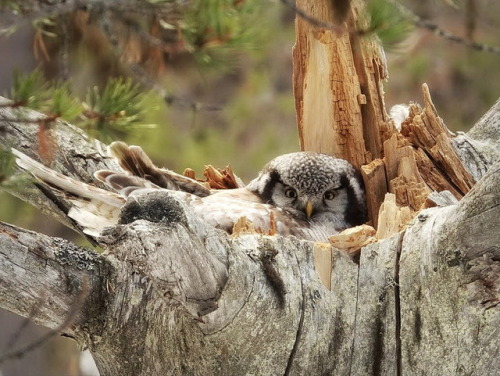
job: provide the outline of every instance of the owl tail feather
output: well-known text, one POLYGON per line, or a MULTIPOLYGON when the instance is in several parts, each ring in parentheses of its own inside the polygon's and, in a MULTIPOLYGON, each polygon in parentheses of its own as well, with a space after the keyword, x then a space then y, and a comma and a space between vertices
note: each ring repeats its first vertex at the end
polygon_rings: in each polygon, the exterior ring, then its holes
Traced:
POLYGON ((79 181, 65 176, 47 167, 31 158, 25 154, 13 148, 11 152, 15 155, 17 165, 21 168, 31 173, 34 177, 58 191, 63 192, 67 199, 71 204, 67 215, 74 220, 82 228, 84 233, 94 236, 98 235, 105 227, 116 225, 121 208, 125 202, 125 198, 120 195, 79 181))

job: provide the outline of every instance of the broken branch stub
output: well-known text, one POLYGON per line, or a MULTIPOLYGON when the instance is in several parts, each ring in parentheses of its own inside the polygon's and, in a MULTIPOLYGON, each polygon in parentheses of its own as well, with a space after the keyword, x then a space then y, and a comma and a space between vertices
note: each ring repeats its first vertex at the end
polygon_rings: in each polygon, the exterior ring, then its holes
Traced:
MULTIPOLYGON (((472 187, 476 183, 474 178, 467 166, 471 164, 465 159, 461 158, 455 140, 455 135, 448 130, 439 116, 430 96, 429 88, 424 84, 422 88, 424 100, 424 107, 412 103, 409 108, 409 116, 402 124, 401 132, 395 130, 389 138, 384 141, 384 157, 373 161, 361 168, 366 188, 368 206, 370 210, 370 215, 377 228, 381 227, 380 218, 384 216, 383 230, 379 229, 379 233, 384 233, 383 237, 390 236, 391 232, 386 232, 391 227, 395 231, 400 231, 421 210, 432 205, 432 200, 427 199, 432 192, 450 192, 457 199, 461 199, 472 187), (392 196, 386 196, 382 199, 384 186, 395 198, 395 204, 409 213, 402 216, 389 217, 381 212, 383 202, 385 207, 394 205, 392 196), (388 223, 391 221, 398 222, 393 224, 388 223)), ((461 145, 467 141, 468 155, 477 155, 476 159, 484 163, 479 150, 475 149, 473 145, 481 146, 465 135, 460 135, 461 145)), ((498 111, 494 106, 490 111, 498 111)), ((483 171, 488 168, 481 165, 483 171)))

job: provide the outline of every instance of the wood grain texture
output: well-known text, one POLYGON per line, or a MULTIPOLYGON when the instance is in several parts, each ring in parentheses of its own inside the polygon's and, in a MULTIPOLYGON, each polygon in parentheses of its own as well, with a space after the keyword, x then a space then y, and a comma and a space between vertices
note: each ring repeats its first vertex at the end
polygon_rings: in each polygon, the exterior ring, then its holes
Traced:
MULTIPOLYGON (((296 21, 296 43, 293 50, 294 64, 294 91, 301 149, 326 153, 349 161, 358 167, 382 155, 381 135, 387 119, 383 101, 382 80, 386 78, 385 58, 377 43, 369 38, 359 38, 355 32, 355 27, 362 4, 360 1, 352 1, 353 6, 345 24, 338 25, 335 29, 317 26, 308 21, 298 17, 296 21)), ((297 1, 296 6, 319 21, 330 23, 334 21, 334 11, 331 3, 324 1, 315 2, 305 1, 297 1)))
POLYGON ((459 157, 452 143, 452 135, 438 115, 435 107, 430 96, 429 88, 424 84, 422 88, 424 99, 424 107, 422 108, 414 103, 410 107, 410 120, 403 123, 401 133, 417 148, 418 162, 420 172, 427 184, 437 191, 448 190, 455 194, 457 198, 461 197, 470 190, 475 181, 467 169, 463 166, 459 157))
MULTIPOLYGON (((66 176, 88 183, 99 184, 93 176, 94 172, 101 169, 121 170, 115 161, 106 154, 106 145, 86 134, 79 128, 61 120, 57 120, 52 123, 50 128, 46 133, 54 147, 50 160, 44 160, 44 154, 39 146, 39 138, 40 126, 37 121, 46 115, 24 108, 16 108, 12 109, 7 106, 0 109, 0 145, 7 151, 12 147, 45 164, 66 176), (21 122, 10 121, 10 119, 17 119, 21 122), (34 122, 29 122, 30 118, 34 122)), ((71 204, 64 194, 52 194, 39 188, 31 189, 18 189, 15 185, 12 190, 6 185, 1 187, 11 194, 33 205, 46 214, 53 217, 68 227, 87 237, 72 219, 66 215, 71 204)), ((5 98, 0 97, 0 103, 5 102, 5 98)), ((92 238, 88 238, 91 242, 95 243, 92 238)))
POLYGON ((358 284, 357 306, 354 339, 354 352, 352 362, 351 375, 397 375, 399 351, 398 336, 398 306, 396 302, 398 291, 398 277, 397 272, 401 242, 403 234, 399 234, 390 238, 364 248, 361 254, 358 284))
MULTIPOLYGON (((171 207, 169 220, 147 221, 141 219, 113 228, 96 240, 107 250, 103 256, 66 242, 3 224, 0 231, 0 305, 50 328, 58 328, 81 299, 82 286, 88 282, 88 296, 75 318, 63 331, 91 350, 103 376, 122 374, 218 375, 257 374, 365 374, 489 374, 500 367, 498 355, 500 348, 500 247, 500 167, 499 163, 488 166, 482 177, 457 205, 423 210, 413 219, 404 232, 363 248, 358 265, 344 253, 332 249, 331 291, 324 286, 316 271, 313 243, 290 238, 245 234, 232 238, 202 222, 180 203, 167 196, 162 198, 171 207), (41 307, 36 315, 31 314, 35 305, 41 307)), ((18 132, 26 150, 37 146, 22 136, 27 130, 0 121, 0 130, 15 139, 18 132)), ((90 177, 94 155, 91 144, 80 165, 90 177)), ((54 168, 66 171, 71 164, 63 158, 54 168)), ((482 125, 484 134, 496 124, 482 125)), ((61 126, 55 132, 73 132, 61 126)))
POLYGON ((442 374, 491 374, 500 367, 500 361, 497 356, 500 346, 498 329, 500 325, 500 266, 499 262, 500 250, 499 218, 500 196, 500 164, 491 168, 484 178, 469 192, 459 204, 443 208, 427 210, 421 213, 413 225, 408 228, 403 241, 400 267, 402 362, 402 368, 411 374, 423 375, 431 373, 442 374))
POLYGON ((376 159, 371 162, 361 167, 361 172, 365 186, 370 193, 366 196, 367 202, 368 214, 374 228, 378 228, 378 215, 380 207, 388 190, 384 160, 376 159))
POLYGON ((0 299, 2 308, 31 319, 36 323, 73 337, 78 336, 82 338, 89 335, 80 329, 91 323, 96 330, 100 328, 105 315, 105 292, 103 288, 112 268, 99 254, 91 250, 76 246, 68 241, 33 232, 0 222, 0 299))

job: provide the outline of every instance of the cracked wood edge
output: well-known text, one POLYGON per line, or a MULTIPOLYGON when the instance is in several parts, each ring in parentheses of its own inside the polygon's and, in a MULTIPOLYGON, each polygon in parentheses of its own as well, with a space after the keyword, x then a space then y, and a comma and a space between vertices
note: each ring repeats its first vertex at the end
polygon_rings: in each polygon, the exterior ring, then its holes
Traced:
POLYGON ((397 272, 399 253, 403 232, 388 239, 383 240, 365 247, 361 253, 359 276, 357 281, 358 289, 357 299, 356 321, 354 325, 354 341, 351 374, 358 375, 370 374, 377 375, 384 375, 397 374, 399 348, 397 339, 398 335, 398 298, 397 294, 398 276, 397 272))
POLYGON ((422 87, 424 102, 423 108, 415 104, 410 104, 410 117, 402 123, 401 134, 405 136, 417 151, 423 151, 417 154, 417 165, 430 166, 426 168, 420 168, 420 172, 427 183, 434 191, 450 190, 457 198, 461 198, 464 194, 468 192, 475 182, 469 171, 466 170, 452 144, 452 134, 446 127, 442 119, 438 116, 437 111, 432 101, 428 87, 425 83, 422 87), (426 178, 427 174, 432 174, 438 176, 426 178))
POLYGON ((384 200, 385 195, 388 191, 385 167, 384 162, 380 159, 376 159, 368 164, 362 166, 360 170, 366 187, 370 188, 370 194, 366 194, 368 214, 374 228, 378 228, 378 219, 380 207, 384 200))
POLYGON ((404 232, 366 247, 362 250, 358 277, 352 365, 349 371, 353 374, 453 374, 458 370, 466 374, 487 374, 493 369, 498 369, 500 362, 497 355, 500 349, 500 338, 497 331, 500 326, 500 242, 500 219, 497 212, 500 207, 500 163, 496 163, 460 203, 442 208, 434 208, 423 210, 404 232))
MULTIPOLYGON (((372 220, 374 211, 382 206, 380 185, 383 180, 382 173, 376 173, 377 169, 383 171, 378 165, 382 162, 385 169, 389 192, 395 194, 397 206, 403 210, 410 210, 411 216, 403 215, 402 220, 392 226, 386 226, 384 237, 390 236, 389 228, 393 228, 395 232, 404 227, 406 223, 428 205, 427 197, 431 192, 447 190, 459 199, 470 190, 476 180, 482 177, 493 164, 500 159, 499 142, 497 133, 500 128, 499 114, 500 110, 500 99, 467 134, 460 134, 456 137, 446 128, 433 105, 428 87, 423 84, 424 104, 423 108, 416 104, 410 105, 410 116, 403 123, 401 133, 394 133, 384 143, 384 157, 382 161, 376 160, 361 168, 367 191, 367 200, 372 220), (471 137, 478 137, 477 141, 471 137)), ((385 206, 392 205, 386 198, 383 202, 385 206)), ((380 226, 380 213, 376 223, 380 226)))
POLYGON ((477 182, 485 174, 491 165, 500 160, 500 149, 498 146, 500 142, 500 99, 498 99, 491 109, 482 116, 470 131, 466 134, 459 133, 453 140, 453 144, 462 162, 477 182))
MULTIPOLYGON (((357 0, 352 2, 347 24, 340 25, 339 29, 345 27, 345 31, 333 30, 316 26, 300 17, 296 17, 296 41, 293 51, 293 73, 295 102, 301 149, 326 153, 349 161, 358 168, 362 165, 382 156, 382 137, 387 131, 387 116, 384 108, 382 82, 387 76, 385 57, 377 42, 369 38, 360 38, 347 30, 354 30, 356 24, 361 18, 363 3, 357 0)), ((297 2, 296 6, 315 19, 328 23, 333 20, 333 5, 326 1, 313 2, 302 0, 297 2)))

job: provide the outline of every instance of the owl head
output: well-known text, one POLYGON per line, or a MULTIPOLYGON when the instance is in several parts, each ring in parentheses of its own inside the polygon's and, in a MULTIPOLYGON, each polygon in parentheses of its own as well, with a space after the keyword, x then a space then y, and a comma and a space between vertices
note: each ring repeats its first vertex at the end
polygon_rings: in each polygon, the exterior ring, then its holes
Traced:
POLYGON ((347 161, 323 154, 311 152, 298 152, 279 156, 268 163, 261 171, 257 177, 248 184, 247 189, 260 197, 265 202, 279 207, 300 218, 311 222, 322 223, 332 223, 336 230, 340 230, 358 225, 366 222, 366 207, 364 191, 362 181, 358 171, 347 161))

